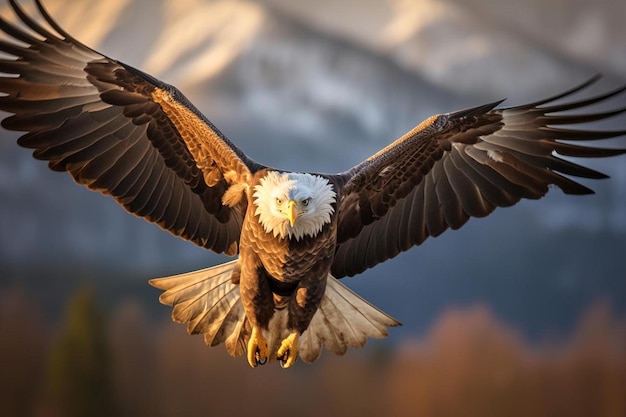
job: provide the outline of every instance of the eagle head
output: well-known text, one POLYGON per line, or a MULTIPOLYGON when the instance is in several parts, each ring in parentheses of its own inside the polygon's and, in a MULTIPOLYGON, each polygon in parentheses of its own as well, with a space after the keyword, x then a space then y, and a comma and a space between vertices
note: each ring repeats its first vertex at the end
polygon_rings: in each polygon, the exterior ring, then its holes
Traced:
POLYGON ((304 173, 282 173, 274 171, 269 171, 254 188, 254 204, 256 208, 255 214, 267 233, 271 233, 275 237, 295 239, 299 241, 304 236, 314 237, 321 231, 324 225, 330 222, 334 209, 333 205, 336 201, 336 194, 328 180, 320 176, 304 173))

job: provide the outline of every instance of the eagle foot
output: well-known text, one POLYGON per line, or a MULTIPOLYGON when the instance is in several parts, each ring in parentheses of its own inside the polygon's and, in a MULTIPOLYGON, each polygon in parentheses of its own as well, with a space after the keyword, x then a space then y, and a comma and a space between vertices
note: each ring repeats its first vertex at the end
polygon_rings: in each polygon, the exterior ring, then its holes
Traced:
POLYGON ((293 332, 283 340, 276 354, 277 358, 280 362, 281 367, 284 369, 291 367, 296 361, 298 356, 298 350, 299 332, 293 332))
POLYGON ((255 368, 259 365, 263 365, 267 363, 269 356, 269 351, 268 347, 267 342, 260 329, 255 326, 252 330, 250 338, 248 342, 247 351, 247 358, 249 363, 251 367, 255 368))
POLYGON ((258 346, 255 352, 255 361, 257 365, 264 365, 266 364, 268 359, 266 355, 266 357, 262 357, 262 355, 258 346))

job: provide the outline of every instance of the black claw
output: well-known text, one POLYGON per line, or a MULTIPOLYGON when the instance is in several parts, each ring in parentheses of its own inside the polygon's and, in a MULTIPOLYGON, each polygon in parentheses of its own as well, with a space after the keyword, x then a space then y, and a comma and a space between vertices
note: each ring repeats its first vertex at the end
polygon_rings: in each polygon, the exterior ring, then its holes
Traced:
POLYGON ((287 350, 283 355, 278 358, 281 368, 286 369, 286 366, 285 366, 289 358, 289 351, 287 350))
POLYGON ((267 358, 264 358, 262 361, 260 358, 260 351, 257 347, 257 349, 255 353, 255 361, 257 365, 265 365, 267 362, 267 358))

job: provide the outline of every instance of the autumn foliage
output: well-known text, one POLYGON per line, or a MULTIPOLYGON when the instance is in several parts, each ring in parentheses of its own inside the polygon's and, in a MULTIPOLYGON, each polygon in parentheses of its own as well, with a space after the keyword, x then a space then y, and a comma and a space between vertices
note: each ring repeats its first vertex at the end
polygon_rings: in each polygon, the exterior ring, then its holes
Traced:
POLYGON ((21 417, 114 415, 139 417, 219 415, 328 416, 461 416, 465 417, 514 416, 622 417, 626 415, 626 320, 613 316, 608 306, 598 302, 581 318, 577 330, 566 340, 552 340, 531 344, 495 318, 487 308, 480 306, 467 309, 449 310, 440 316, 427 334, 392 347, 391 341, 373 342, 364 351, 352 351, 342 359, 327 354, 313 366, 300 364, 287 372, 274 365, 251 369, 242 358, 230 358, 222 347, 207 349, 199 337, 186 336, 184 327, 167 322, 156 323, 148 317, 139 303, 131 301, 121 304, 110 314, 103 316, 90 292, 80 290, 71 302, 61 324, 49 323, 23 291, 11 290, 0 294, 0 354, 3 360, 0 382, 0 415, 21 417))

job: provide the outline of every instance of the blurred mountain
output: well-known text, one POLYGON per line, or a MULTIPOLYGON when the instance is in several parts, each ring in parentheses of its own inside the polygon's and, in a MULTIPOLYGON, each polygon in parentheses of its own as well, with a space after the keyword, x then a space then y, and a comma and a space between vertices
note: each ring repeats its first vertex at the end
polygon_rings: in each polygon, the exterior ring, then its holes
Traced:
MULTIPOLYGON (((297 1, 111 0, 106 2, 50 0, 44 2, 52 14, 72 36, 108 55, 142 69, 180 88, 222 131, 255 160, 284 169, 341 172, 360 162, 432 114, 453 110, 509 96, 509 106, 563 91, 600 71, 608 75, 594 91, 610 89, 626 81, 626 30, 618 17, 626 15, 625 2, 605 0, 591 3, 577 0, 552 2, 396 0, 297 1)), ((422 326, 446 305, 485 301, 510 320, 527 329, 541 330, 574 322, 579 311, 596 297, 604 296, 624 310, 626 258, 626 164, 623 159, 595 161, 590 165, 614 177, 609 181, 589 184, 599 192, 593 197, 571 198, 555 192, 540 202, 523 202, 516 208, 499 211, 487 219, 473 220, 459 232, 450 232, 347 283, 377 305, 409 324, 422 326)), ((105 277, 122 294, 125 283, 113 284, 119 274, 143 279, 205 267, 222 260, 125 213, 114 201, 75 186, 67 175, 55 174, 14 144, 17 134, 0 130, 0 269, 0 286, 12 280, 17 271, 40 272, 67 271, 67 264, 105 277)), ((603 124, 602 128, 624 128, 625 117, 603 124)), ((626 105, 623 98, 612 107, 626 105)))

